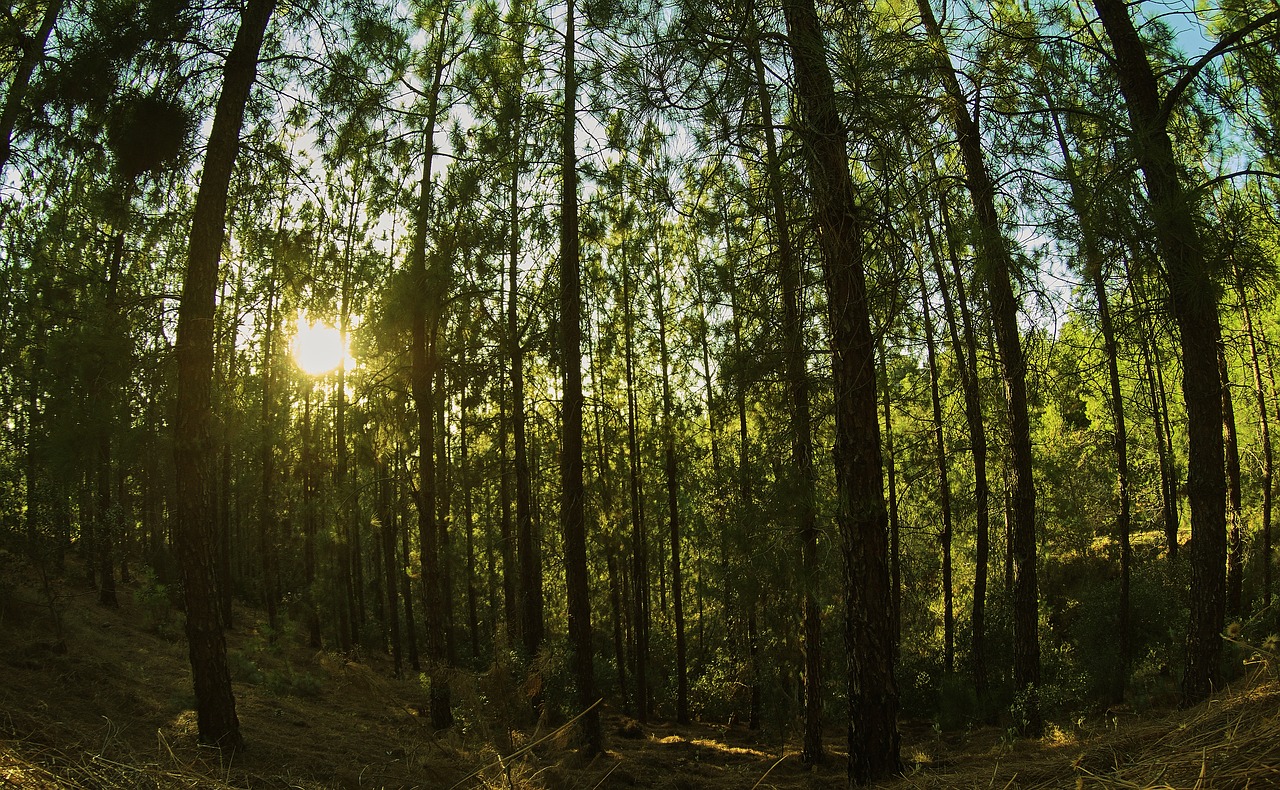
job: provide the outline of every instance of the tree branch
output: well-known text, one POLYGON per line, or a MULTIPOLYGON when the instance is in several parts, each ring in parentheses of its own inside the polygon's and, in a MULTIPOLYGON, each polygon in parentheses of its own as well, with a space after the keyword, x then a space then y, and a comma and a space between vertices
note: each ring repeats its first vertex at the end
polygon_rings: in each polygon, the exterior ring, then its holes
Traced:
POLYGON ((1249 23, 1224 37, 1191 65, 1187 71, 1170 90, 1163 101, 1157 120, 1162 127, 1166 125, 1173 108, 1181 96, 1200 73, 1211 61, 1229 50, 1254 31, 1272 22, 1280 20, 1280 8, 1249 23))

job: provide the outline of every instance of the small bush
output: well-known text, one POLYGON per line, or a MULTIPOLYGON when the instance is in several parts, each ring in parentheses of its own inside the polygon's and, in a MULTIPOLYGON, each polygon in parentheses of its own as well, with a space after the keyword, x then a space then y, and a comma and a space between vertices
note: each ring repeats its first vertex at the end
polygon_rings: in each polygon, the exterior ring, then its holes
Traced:
POLYGON ((228 654, 228 662, 231 676, 233 681, 242 682, 258 685, 263 683, 266 679, 254 660, 243 652, 238 650, 230 650, 228 654))
POLYGON ((139 580, 139 585, 133 593, 135 605, 141 610, 146 629, 153 632, 164 634, 172 627, 174 619, 174 609, 172 605, 170 592, 167 586, 158 582, 154 571, 146 567, 139 580))
POLYGON ((319 695, 322 689, 322 685, 320 679, 308 673, 295 673, 290 667, 283 670, 273 670, 265 673, 264 685, 272 693, 278 696, 288 695, 302 697, 314 697, 319 695))

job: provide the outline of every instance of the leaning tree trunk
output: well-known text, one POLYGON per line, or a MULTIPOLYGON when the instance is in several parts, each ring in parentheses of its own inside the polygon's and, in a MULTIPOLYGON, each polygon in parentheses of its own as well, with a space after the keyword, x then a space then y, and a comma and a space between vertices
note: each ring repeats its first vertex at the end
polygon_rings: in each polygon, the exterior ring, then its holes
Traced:
POLYGON ((187 635, 196 697, 198 735, 201 742, 234 751, 243 745, 232 688, 216 592, 214 493, 216 487, 211 393, 214 347, 213 332, 220 256, 224 240, 228 189, 239 145, 246 104, 255 78, 258 56, 276 0, 249 0, 224 68, 222 88, 218 99, 193 214, 175 348, 178 375, 175 429, 175 455, 177 490, 175 543, 183 575, 187 635))
POLYGON ((1189 441, 1187 490, 1191 513, 1191 611, 1183 685, 1184 704, 1195 703, 1210 694, 1219 683, 1219 661, 1225 612, 1226 531, 1223 416, 1216 352, 1221 338, 1216 287, 1210 276, 1206 247, 1201 237, 1192 196, 1180 181, 1178 161, 1167 129, 1168 107, 1162 107, 1157 80, 1124 0, 1095 0, 1094 4, 1113 49, 1116 74, 1131 122, 1132 149, 1146 184, 1156 236, 1164 262, 1172 310, 1179 333, 1183 355, 1183 390, 1189 441))
POLYGON ((928 0, 916 0, 937 60, 937 66, 948 100, 978 226, 977 238, 1004 386, 1010 433, 1010 553, 1013 567, 1014 683, 1025 704, 1020 728, 1027 734, 1038 735, 1043 726, 1038 701, 1040 678, 1040 653, 1038 633, 1037 547, 1035 521, 1035 497, 1025 365, 1017 319, 1018 301, 1013 290, 1014 263, 995 205, 995 186, 989 174, 976 121, 971 117, 938 24, 928 0))
POLYGON ((789 0, 784 6, 789 49, 796 76, 796 96, 800 110, 799 136, 809 158, 814 220, 818 230, 827 294, 834 380, 836 430, 834 460, 844 572, 848 713, 849 780, 862 785, 899 771, 898 694, 893 665, 894 641, 888 561, 887 526, 878 417, 875 345, 871 330, 862 249, 862 220, 848 166, 847 133, 837 111, 834 85, 826 59, 826 46, 813 0, 789 0))

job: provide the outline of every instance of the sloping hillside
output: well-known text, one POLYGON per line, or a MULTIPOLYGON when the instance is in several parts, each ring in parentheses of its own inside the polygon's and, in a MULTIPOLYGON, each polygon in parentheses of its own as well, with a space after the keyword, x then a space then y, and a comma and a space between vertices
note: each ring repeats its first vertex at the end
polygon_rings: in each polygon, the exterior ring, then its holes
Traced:
MULTIPOLYGON (((93 590, 68 582, 44 583, 24 570, 0 592, 0 788, 166 788, 491 787, 802 788, 843 786, 840 733, 832 732, 830 763, 812 771, 799 763, 794 746, 741 728, 714 724, 639 726, 609 711, 608 753, 590 762, 579 761, 572 748, 572 726, 521 727, 521 687, 499 668, 483 674, 459 673, 455 683, 460 725, 445 735, 434 735, 423 715, 427 694, 418 679, 392 680, 389 659, 377 653, 354 660, 302 648, 292 632, 271 641, 256 611, 240 610, 229 638, 240 717, 249 747, 230 762, 195 744, 193 701, 179 616, 153 587, 126 584, 118 611, 98 607, 93 590)), ((1280 787, 1280 687, 1269 668, 1261 666, 1254 681, 1191 711, 1158 716, 1128 714, 1056 727, 1041 741, 1014 741, 995 728, 948 736, 923 725, 906 727, 903 753, 909 773, 886 788, 1205 788, 1280 787)))

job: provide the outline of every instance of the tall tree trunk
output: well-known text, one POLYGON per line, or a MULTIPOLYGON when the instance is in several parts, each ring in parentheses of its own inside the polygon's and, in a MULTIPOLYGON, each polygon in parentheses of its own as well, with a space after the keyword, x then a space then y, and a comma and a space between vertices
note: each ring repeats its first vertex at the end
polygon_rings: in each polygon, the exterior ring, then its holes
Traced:
MULTIPOLYGON (((276 281, 273 268, 268 270, 267 293, 267 304, 262 356, 260 364, 262 389, 260 464, 261 468, 261 493, 259 498, 258 551, 261 568, 261 593, 268 617, 268 624, 273 634, 279 631, 274 581, 274 556, 276 525, 274 497, 274 482, 275 424, 273 404, 274 349, 276 334, 276 281)), ((312 578, 313 564, 307 564, 304 579, 303 600, 309 627, 312 621, 312 578)), ((307 466, 309 437, 304 434, 303 459, 304 519, 308 503, 308 471, 307 466)), ((309 541, 304 544, 304 561, 312 558, 309 552, 311 545, 309 541)), ((319 631, 316 627, 312 648, 319 649, 319 631)), ((308 420, 310 392, 307 396, 308 420)), ((283 206, 280 215, 280 223, 283 219, 283 206)))
POLYGON ((823 259, 833 357, 836 429, 834 455, 844 572, 848 710, 849 781, 864 784, 899 771, 898 694, 893 669, 894 646, 888 561, 887 516, 884 499, 873 338, 871 333, 862 250, 862 220, 849 171, 845 129, 839 116, 820 23, 812 0, 789 0, 784 5, 789 48, 796 75, 796 94, 802 119, 798 133, 809 155, 813 210, 823 259))
POLYGON ((1099 309, 1099 319, 1104 341, 1104 353, 1107 358, 1111 408, 1113 416, 1113 447, 1116 465, 1116 483, 1119 506, 1115 527, 1120 550, 1120 587, 1117 605, 1117 623, 1119 643, 1119 665, 1115 674, 1113 694, 1116 701, 1124 700, 1132 659, 1130 585, 1132 565, 1131 532, 1131 504, 1128 455, 1128 441, 1118 361, 1118 351, 1107 292, 1101 266, 1101 257, 1091 257, 1086 261, 1099 309))
POLYGON ((781 158, 778 153, 772 104, 758 41, 753 37, 750 43, 756 90, 766 151, 766 170, 771 218, 777 253, 777 264, 782 294, 784 355, 788 397, 792 463, 795 471, 795 513, 801 546, 801 575, 803 595, 804 665, 804 730, 801 757, 806 763, 817 764, 823 760, 822 730, 821 615, 816 594, 820 571, 818 564, 816 486, 806 345, 801 301, 802 281, 800 267, 792 240, 783 182, 781 158))
POLYGON ((880 363, 880 374, 883 388, 882 401, 884 428, 884 461, 887 487, 889 518, 890 570, 892 615, 895 646, 895 664, 900 656, 901 640, 901 604, 902 590, 901 567, 901 527, 899 515, 894 434, 892 426, 891 387, 888 375, 888 362, 882 336, 878 344, 880 363))
POLYGON ((561 469, 561 522, 563 531, 569 638, 572 651, 572 668, 582 715, 583 753, 594 756, 604 749, 595 685, 584 506, 583 439, 583 403, 581 357, 582 302, 578 218, 576 127, 577 79, 575 61, 575 3, 567 2, 564 44, 564 101, 561 131, 562 181, 560 253, 560 355, 563 367, 561 469))
MULTIPOLYGON (((321 625, 316 600, 316 538, 318 529, 316 455, 312 406, 315 395, 315 384, 312 380, 307 385, 304 403, 302 461, 303 517, 304 604, 308 632, 308 644, 315 651, 322 647, 321 625)), ((273 539, 268 545, 266 551, 271 557, 266 566, 266 594, 272 602, 269 606, 269 611, 274 610, 279 593, 277 582, 278 573, 276 544, 273 539)), ((275 516, 272 512, 271 523, 274 528, 275 516)))
MULTIPOLYGON (((526 662, 534 662, 543 640, 544 609, 537 555, 534 544, 531 505, 530 473, 526 435, 523 338, 518 319, 518 273, 521 248, 521 230, 519 222, 519 177, 523 168, 522 145, 518 144, 509 184, 510 220, 508 247, 508 279, 507 330, 511 366, 512 412, 511 422, 514 445, 515 507, 517 546, 520 586, 517 598, 520 603, 521 639, 526 662)), ((540 704, 540 696, 533 701, 535 712, 540 704)), ((518 116, 515 125, 521 130, 522 125, 518 116)))
POLYGON ((377 482, 381 546, 385 576, 387 607, 387 623, 390 633, 390 642, 394 676, 398 678, 403 674, 402 646, 400 625, 397 577, 402 574, 396 555, 396 517, 393 511, 391 494, 394 483, 391 477, 391 471, 383 459, 379 459, 378 473, 380 478, 377 482))
MULTIPOLYGON (((1057 141, 1063 158, 1073 211, 1079 220, 1081 233, 1080 262, 1090 279, 1098 307, 1099 327, 1103 335, 1104 353, 1107 361, 1110 402, 1114 427, 1112 441, 1116 467, 1116 490, 1119 507, 1115 527, 1120 553, 1120 587, 1117 605, 1117 624, 1119 644, 1118 665, 1114 674, 1112 694, 1116 703, 1124 700, 1131 665, 1130 588, 1132 555, 1131 546, 1131 505, 1128 456, 1128 442, 1118 360, 1118 350, 1103 269, 1103 257, 1095 227, 1096 219, 1091 212, 1090 197, 1082 187, 1067 137, 1058 112, 1054 110, 1051 114, 1057 141)), ((1053 105, 1046 90, 1046 105, 1053 105)))
MULTIPOLYGON (((119 522, 117 510, 120 504, 112 502, 112 440, 117 422, 121 417, 120 409, 125 393, 115 386, 116 378, 103 369, 101 373, 110 391, 101 393, 105 420, 99 426, 97 454, 97 559, 99 567, 99 603, 110 608, 118 607, 114 569, 115 540, 119 522)), ((123 262, 125 236, 122 228, 116 233, 106 275, 105 288, 105 317, 109 323, 107 331, 112 337, 119 329, 118 283, 123 262)), ((133 189, 130 185, 125 187, 123 203, 126 216, 129 211, 133 189)), ((103 366, 121 364, 121 360, 110 360, 102 358, 97 361, 103 366)))
MULTIPOLYGON (((1239 272, 1235 270, 1235 282, 1247 333, 1259 420, 1259 437, 1263 453, 1261 475, 1261 482, 1263 498, 1262 505, 1263 510, 1261 527, 1263 540, 1262 561, 1264 607, 1270 607, 1272 579, 1272 534, 1271 525, 1274 502, 1274 486, 1273 451, 1270 435, 1270 424, 1267 400, 1260 361, 1259 345, 1267 348, 1267 340, 1260 327, 1255 326, 1239 272)), ((1268 373, 1270 374, 1270 364, 1268 360, 1268 373)))
POLYGON ((1228 524, 1225 614, 1237 618, 1241 612, 1243 557, 1243 549, 1241 532, 1242 504, 1240 461, 1230 376, 1223 346, 1219 345, 1218 353, 1218 368, 1221 381, 1221 389, 1226 480, 1228 488, 1227 510, 1228 524))
POLYGON ((633 295, 631 289, 631 273, 626 254, 626 234, 624 230, 620 246, 623 287, 625 377, 627 405, 628 461, 632 550, 632 584, 633 626, 635 646, 635 662, 634 673, 636 685, 637 719, 642 723, 647 723, 649 706, 648 673, 650 613, 648 578, 648 551, 642 485, 642 475, 638 421, 638 406, 635 380, 633 295))
POLYGON ((1040 653, 1038 633, 1037 547, 1035 517, 1035 497, 1025 366, 1017 318, 1018 300, 1013 290, 1014 264, 995 204, 995 186, 988 172, 977 123, 969 113, 965 99, 938 24, 928 0, 916 0, 937 61, 936 66, 947 97, 977 221, 977 246, 983 265, 994 333, 1000 360, 1010 432, 1011 553, 1013 566, 1014 682, 1024 701, 1022 729, 1028 735, 1038 735, 1043 727, 1038 698, 1040 679, 1040 653))
POLYGON ((227 58, 193 214, 175 348, 178 375, 175 432, 178 531, 176 545, 183 574, 187 637, 196 699, 198 732, 200 741, 232 752, 243 745, 236 711, 215 589, 214 486, 211 387, 214 348, 213 331, 219 260, 224 239, 228 189, 238 149, 245 108, 255 77, 258 56, 276 0, 248 0, 231 50, 227 58))
MULTIPOLYGON (((752 523, 751 512, 753 499, 750 460, 750 435, 748 427, 746 394, 747 380, 744 373, 739 371, 734 393, 738 422, 738 499, 736 506, 742 528, 752 523)), ((758 626, 758 614, 760 591, 743 584, 743 595, 748 597, 745 607, 747 611, 747 634, 749 689, 748 727, 752 730, 759 730, 762 699, 760 684, 761 673, 758 626)), ((741 357, 744 353, 741 312, 738 300, 738 285, 734 270, 731 265, 728 269, 731 320, 735 355, 741 357)), ((726 248, 731 249, 732 235, 729 231, 726 212, 726 248)), ((748 534, 746 543, 752 543, 748 534)))
MULTIPOLYGON (((472 660, 478 661, 480 654, 480 636, 478 616, 478 590, 476 582, 474 506, 468 428, 469 401, 468 390, 469 377, 465 373, 460 377, 459 442, 459 474, 462 490, 462 515, 464 526, 466 561, 466 590, 467 624, 472 660)), ((469 371, 469 344, 464 337, 461 349, 460 370, 469 371)), ((469 302, 463 306, 466 314, 470 312, 469 302)))
MULTIPOLYGON (((396 505, 397 519, 402 520, 399 528, 401 548, 400 554, 404 567, 398 569, 401 590, 400 595, 403 602, 405 622, 405 640, 407 644, 409 663, 415 673, 421 671, 421 663, 418 648, 416 621, 413 610, 413 601, 410 577, 404 570, 410 562, 409 525, 402 508, 396 505)), ((395 462, 396 475, 407 475, 408 471, 402 460, 399 446, 397 448, 395 462)))
POLYGON ((657 308, 660 364, 662 377, 664 444, 664 471, 666 480, 671 560, 672 601, 676 651, 677 721, 681 724, 689 724, 687 649, 683 600, 682 557, 680 542, 679 481, 674 418, 674 408, 670 382, 670 361, 667 326, 667 313, 664 264, 660 250, 657 265, 657 308))
POLYGON ((447 428, 448 399, 445 394, 449 389, 443 368, 438 377, 437 389, 440 394, 437 400, 437 453, 439 473, 437 519, 441 557, 440 567, 447 664, 450 668, 457 666, 457 633, 453 586, 454 568, 451 532, 453 483, 453 476, 447 428))
MULTIPOLYGON (((976 694, 981 705, 987 700, 987 672, 985 650, 985 618, 990 549, 990 487, 987 475, 988 446, 983 416, 977 364, 977 340, 966 292, 947 199, 944 194, 940 201, 947 255, 955 281, 955 297, 953 301, 944 271, 940 252, 931 256, 941 296, 953 353, 959 371, 974 474, 975 538, 975 555, 970 656, 976 694)), ((926 231, 932 238, 933 229, 926 219, 926 231)))
POLYGON ((933 323, 930 306, 930 294, 927 290, 922 258, 918 263, 918 274, 920 287, 922 311, 922 322, 926 344, 926 358, 929 371, 933 424, 935 459, 939 476, 938 485, 938 503, 941 513, 942 523, 939 539, 942 556, 943 618, 944 630, 944 669, 949 674, 954 672, 955 630, 952 549, 953 526, 949 477, 949 466, 944 439, 942 407, 933 323))
POLYGON ((443 306, 441 288, 446 286, 439 270, 445 263, 438 261, 428 270, 426 249, 428 224, 432 207, 432 163, 435 151, 435 123, 444 70, 445 39, 450 13, 446 7, 440 18, 440 27, 436 34, 432 80, 428 95, 427 125, 423 132, 424 153, 410 265, 416 297, 413 302, 411 361, 412 394, 417 416, 419 471, 417 510, 423 590, 425 649, 430 679, 430 714, 432 725, 437 730, 448 728, 453 722, 450 688, 447 673, 447 643, 441 570, 441 552, 437 516, 435 417, 435 376, 438 366, 436 343, 443 306))
MULTIPOLYGON (((1166 427, 1169 423, 1162 376, 1158 376, 1159 369, 1154 359, 1155 332, 1151 327, 1151 318, 1147 310, 1143 310, 1139 332, 1139 343, 1148 393, 1161 487, 1161 512, 1165 535, 1166 555, 1171 562, 1176 560, 1178 547, 1179 515, 1177 504, 1177 486, 1171 458, 1172 453, 1166 427)), ((1124 275, 1134 304, 1143 304, 1138 287, 1138 280, 1130 270, 1126 259, 1124 275)))
POLYGON ((1187 414, 1189 443, 1187 491, 1191 510, 1191 610, 1183 685, 1184 702, 1190 704, 1205 698, 1219 683, 1219 661, 1225 613, 1226 516, 1222 401, 1217 368, 1217 351, 1221 336, 1216 285, 1212 282, 1192 198, 1180 180, 1178 163, 1167 128, 1168 108, 1161 105, 1157 80, 1124 0, 1095 0, 1094 4, 1113 50, 1116 75, 1130 118, 1134 154, 1145 181, 1152 208, 1151 215, 1168 279, 1170 300, 1183 351, 1183 393, 1187 414))

